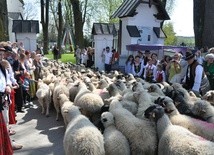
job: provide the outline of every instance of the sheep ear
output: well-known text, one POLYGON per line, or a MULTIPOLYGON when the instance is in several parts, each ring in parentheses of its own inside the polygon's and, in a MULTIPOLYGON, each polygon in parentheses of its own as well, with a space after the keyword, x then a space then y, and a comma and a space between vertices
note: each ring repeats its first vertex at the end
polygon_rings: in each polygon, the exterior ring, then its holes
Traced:
POLYGON ((152 118, 155 118, 156 114, 155 116, 155 113, 152 113, 152 118))
POLYGON ((201 111, 203 114, 207 112, 205 111, 207 110, 203 109, 201 111))
POLYGON ((181 103, 180 102, 176 102, 175 100, 174 105, 177 106, 181 103))

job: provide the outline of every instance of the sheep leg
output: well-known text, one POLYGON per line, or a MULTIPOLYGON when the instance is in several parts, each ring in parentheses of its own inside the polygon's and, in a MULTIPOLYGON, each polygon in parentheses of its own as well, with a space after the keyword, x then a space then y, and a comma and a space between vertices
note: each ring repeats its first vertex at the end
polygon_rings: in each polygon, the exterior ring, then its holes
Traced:
POLYGON ((60 120, 59 119, 59 106, 55 105, 56 113, 56 121, 60 120))
POLYGON ((47 100, 46 107, 46 117, 49 117, 49 102, 47 100))

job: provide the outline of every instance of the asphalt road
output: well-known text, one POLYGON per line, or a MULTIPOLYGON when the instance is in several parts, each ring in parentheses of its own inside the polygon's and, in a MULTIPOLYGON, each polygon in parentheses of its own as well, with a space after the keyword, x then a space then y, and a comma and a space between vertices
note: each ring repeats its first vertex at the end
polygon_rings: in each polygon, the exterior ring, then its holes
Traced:
POLYGON ((63 140, 65 129, 62 117, 60 117, 60 121, 55 121, 56 113, 54 108, 50 108, 50 117, 46 117, 46 116, 41 114, 41 108, 37 102, 38 101, 33 101, 34 105, 30 107, 25 109, 25 113, 17 113, 17 123, 16 125, 12 125, 12 129, 16 131, 16 134, 10 137, 16 142, 23 145, 23 148, 19 150, 14 150, 14 155, 64 155, 63 144, 63 140))

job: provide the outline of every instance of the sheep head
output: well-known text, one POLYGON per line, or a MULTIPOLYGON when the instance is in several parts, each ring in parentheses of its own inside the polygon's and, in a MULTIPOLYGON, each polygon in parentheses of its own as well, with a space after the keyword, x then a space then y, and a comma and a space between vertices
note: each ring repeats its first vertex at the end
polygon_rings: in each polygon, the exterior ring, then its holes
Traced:
POLYGON ((105 113, 102 113, 101 117, 101 121, 103 124, 105 128, 109 126, 114 124, 114 115, 113 117, 112 113, 108 112, 103 112, 105 113))
POLYGON ((158 120, 159 119, 164 115, 164 108, 158 105, 153 105, 151 106, 145 110, 144 116, 147 118, 151 119, 149 120, 154 120, 156 123, 158 120))

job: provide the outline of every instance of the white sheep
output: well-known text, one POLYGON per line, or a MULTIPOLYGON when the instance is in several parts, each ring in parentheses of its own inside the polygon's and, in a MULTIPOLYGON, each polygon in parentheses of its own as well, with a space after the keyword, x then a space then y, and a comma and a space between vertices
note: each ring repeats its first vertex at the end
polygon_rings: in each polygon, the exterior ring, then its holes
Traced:
POLYGON ((104 140, 102 135, 98 129, 90 122, 88 118, 81 114, 78 107, 76 106, 71 106, 70 108, 66 110, 67 115, 70 122, 67 127, 66 130, 64 137, 63 142, 65 153, 67 155, 105 155, 104 144, 104 140))
POLYGON ((64 94, 60 94, 59 97, 60 106, 61 112, 65 125, 66 126, 67 126, 70 120, 66 117, 69 117, 67 115, 68 111, 71 107, 72 105, 73 107, 73 102, 70 101, 68 97, 64 94))
POLYGON ((207 140, 190 132, 190 131, 180 126, 174 125, 171 123, 167 115, 164 114, 164 109, 161 107, 149 107, 146 111, 145 115, 151 119, 156 121, 159 141, 158 150, 158 155, 191 155, 195 154, 200 155, 212 155, 214 151, 214 143, 207 140))
POLYGON ((124 135, 119 131, 116 128, 114 122, 114 116, 109 112, 103 112, 101 116, 101 121, 103 124, 105 128, 103 135, 104 137, 104 143, 105 151, 106 155, 130 155, 130 150, 128 141, 124 135))
POLYGON ((69 96, 69 92, 68 88, 64 85, 59 83, 59 84, 56 85, 53 92, 53 100, 54 106, 56 110, 56 120, 59 120, 60 106, 59 99, 59 95, 62 94, 66 94, 66 96, 69 96))
POLYGON ((138 110, 136 116, 138 118, 142 119, 144 118, 144 114, 143 116, 145 110, 150 106, 154 104, 152 100, 152 96, 145 90, 140 90, 142 91, 135 92, 134 95, 136 102, 137 100, 138 106, 138 110))
POLYGON ((173 125, 178 125, 183 127, 189 130, 193 133, 207 139, 211 141, 214 141, 214 124, 203 121, 196 119, 190 117, 179 113, 179 112, 176 108, 174 104, 172 99, 166 96, 161 104, 165 109, 165 111, 169 117, 173 125))
POLYGON ((201 117, 206 121, 210 123, 214 123, 214 109, 213 105, 212 107, 210 103, 204 100, 199 100, 201 101, 196 101, 194 104, 193 108, 192 109, 193 114, 195 114, 197 116, 201 117))
POLYGON ((51 91, 48 85, 44 83, 40 83, 39 86, 38 91, 37 89, 36 95, 38 99, 38 101, 40 104, 42 108, 42 114, 45 114, 48 118, 49 114, 49 110, 51 99, 51 91))
POLYGON ((115 100, 113 100, 110 105, 109 111, 112 113, 115 119, 115 125, 118 130, 128 139, 130 146, 131 154, 134 155, 139 155, 143 154, 148 155, 152 154, 152 155, 156 154, 157 148, 157 138, 156 131, 155 127, 153 123, 146 120, 142 120, 135 117, 132 113, 127 110, 123 108, 121 104, 115 100))

